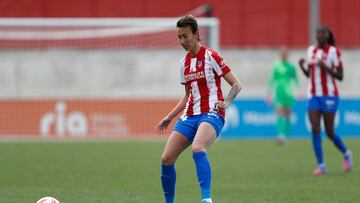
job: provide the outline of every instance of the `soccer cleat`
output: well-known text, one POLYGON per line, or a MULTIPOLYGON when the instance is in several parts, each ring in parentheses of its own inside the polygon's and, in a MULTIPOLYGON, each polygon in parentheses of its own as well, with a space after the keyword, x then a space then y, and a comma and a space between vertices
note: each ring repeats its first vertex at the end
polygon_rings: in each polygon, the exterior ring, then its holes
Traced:
POLYGON ((287 142, 286 137, 282 135, 278 135, 280 136, 277 136, 276 141, 278 145, 285 145, 287 142))
POLYGON ((352 160, 352 155, 351 151, 348 150, 345 154, 344 158, 343 169, 345 172, 349 172, 352 168, 353 165, 352 160))
POLYGON ((327 166, 322 166, 320 167, 319 167, 312 172, 314 176, 315 175, 318 176, 323 175, 328 173, 328 171, 326 167, 327 166))
POLYGON ((201 203, 213 203, 211 198, 206 198, 208 199, 202 199, 201 203))

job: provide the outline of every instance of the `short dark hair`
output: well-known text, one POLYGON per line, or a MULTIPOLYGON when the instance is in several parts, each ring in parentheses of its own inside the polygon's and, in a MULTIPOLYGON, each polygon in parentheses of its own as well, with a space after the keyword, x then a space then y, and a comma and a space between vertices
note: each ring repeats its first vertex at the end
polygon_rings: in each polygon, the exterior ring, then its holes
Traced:
POLYGON ((193 34, 197 31, 198 31, 198 26, 197 21, 194 16, 190 15, 186 15, 188 16, 185 16, 181 18, 177 21, 177 26, 178 28, 183 27, 188 27, 188 25, 191 29, 193 34))

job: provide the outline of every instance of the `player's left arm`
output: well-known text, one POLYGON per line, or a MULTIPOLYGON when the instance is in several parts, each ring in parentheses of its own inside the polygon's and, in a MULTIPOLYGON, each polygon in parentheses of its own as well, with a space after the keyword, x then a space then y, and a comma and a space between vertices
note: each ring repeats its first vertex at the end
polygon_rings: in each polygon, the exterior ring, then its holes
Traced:
POLYGON ((329 74, 340 81, 344 80, 343 79, 343 69, 339 67, 337 67, 333 69, 329 69, 328 67, 327 72, 329 72, 329 74))
POLYGON ((341 81, 343 80, 343 66, 342 62, 340 58, 341 55, 339 50, 337 49, 331 54, 333 65, 336 67, 332 68, 326 65, 327 64, 322 61, 319 61, 319 63, 320 67, 325 68, 326 71, 333 77, 341 81))
POLYGON ((241 90, 241 84, 238 78, 237 77, 226 64, 223 59, 218 53, 214 52, 211 55, 210 60, 215 72, 219 77, 223 77, 228 83, 231 87, 231 88, 227 97, 224 101, 220 101, 215 104, 216 105, 215 107, 219 109, 220 108, 227 108, 241 90))
POLYGON ((231 87, 231 88, 225 100, 223 101, 218 102, 217 105, 218 108, 227 108, 236 97, 241 90, 242 88, 241 83, 240 81, 232 71, 229 72, 223 76, 223 77, 231 87))
POLYGON ((340 64, 337 66, 334 67, 336 68, 331 68, 328 66, 322 61, 319 62, 320 67, 325 68, 326 71, 333 77, 339 80, 340 81, 344 80, 343 79, 343 72, 342 63, 338 63, 340 64))

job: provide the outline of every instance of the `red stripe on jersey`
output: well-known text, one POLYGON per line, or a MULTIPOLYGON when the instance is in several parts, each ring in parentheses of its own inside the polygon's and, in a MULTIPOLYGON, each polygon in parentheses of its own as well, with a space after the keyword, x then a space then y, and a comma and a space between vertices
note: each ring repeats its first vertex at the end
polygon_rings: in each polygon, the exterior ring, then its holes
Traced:
POLYGON ((311 64, 313 65, 310 65, 310 70, 311 86, 311 91, 310 89, 311 95, 315 95, 316 90, 315 87, 315 65, 311 64))
POLYGON ((185 58, 184 69, 184 71, 183 69, 185 75, 189 73, 190 73, 191 69, 190 71, 190 67, 191 55, 192 54, 188 53, 185 58))
MULTIPOLYGON (((209 103, 209 89, 207 85, 207 82, 206 77, 197 81, 199 89, 200 95, 200 109, 201 113, 209 112, 210 108, 209 103)), ((206 49, 203 47, 201 47, 197 56, 197 63, 196 65, 198 70, 200 71, 204 71, 205 74, 205 53, 206 49)))
POLYGON ((194 112, 193 111, 194 101, 193 96, 190 92, 190 96, 188 101, 188 105, 186 113, 186 115, 193 115, 194 112))
MULTIPOLYGON (((185 60, 184 69, 184 73, 185 75, 190 73, 191 71, 190 66, 191 58, 191 54, 190 52, 186 55, 185 60)), ((186 112, 187 115, 192 115, 193 113, 193 107, 194 105, 192 93, 190 91, 190 94, 188 100, 186 112)), ((186 84, 191 86, 191 82, 189 83, 185 82, 188 83, 186 84)))
POLYGON ((322 91, 324 96, 328 96, 328 92, 327 81, 327 73, 325 68, 321 68, 320 71, 321 71, 320 78, 321 76, 321 81, 322 91))
MULTIPOLYGON (((315 95, 316 91, 315 82, 315 65, 313 64, 311 64, 310 69, 311 86, 311 94, 314 95, 315 95)), ((314 49, 312 54, 312 60, 315 60, 316 56, 316 53, 318 49, 317 47, 315 48, 314 49)))
MULTIPOLYGON (((327 80, 327 70, 325 68, 321 68, 321 81, 322 91, 324 96, 328 96, 329 94, 327 80)), ((328 45, 324 47, 323 50, 322 58, 321 59, 325 61, 329 56, 329 54, 330 46, 328 45)))
POLYGON ((208 89, 206 80, 205 78, 199 81, 198 82, 199 87, 203 87, 204 88, 199 88, 200 94, 201 95, 200 104, 201 113, 209 112, 210 109, 209 104, 209 89, 208 89))

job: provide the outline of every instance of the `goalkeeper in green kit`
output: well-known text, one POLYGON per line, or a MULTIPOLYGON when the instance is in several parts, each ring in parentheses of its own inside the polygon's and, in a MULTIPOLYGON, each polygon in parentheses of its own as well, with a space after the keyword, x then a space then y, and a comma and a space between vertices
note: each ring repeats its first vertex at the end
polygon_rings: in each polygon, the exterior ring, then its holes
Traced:
POLYGON ((276 109, 276 117, 277 139, 278 144, 285 144, 290 131, 291 123, 290 119, 291 115, 291 110, 295 99, 294 92, 294 84, 298 86, 300 85, 297 75, 296 69, 294 65, 288 61, 288 50, 285 48, 281 48, 281 59, 277 60, 273 63, 271 72, 269 77, 267 90, 266 99, 268 103, 272 103, 276 109))

